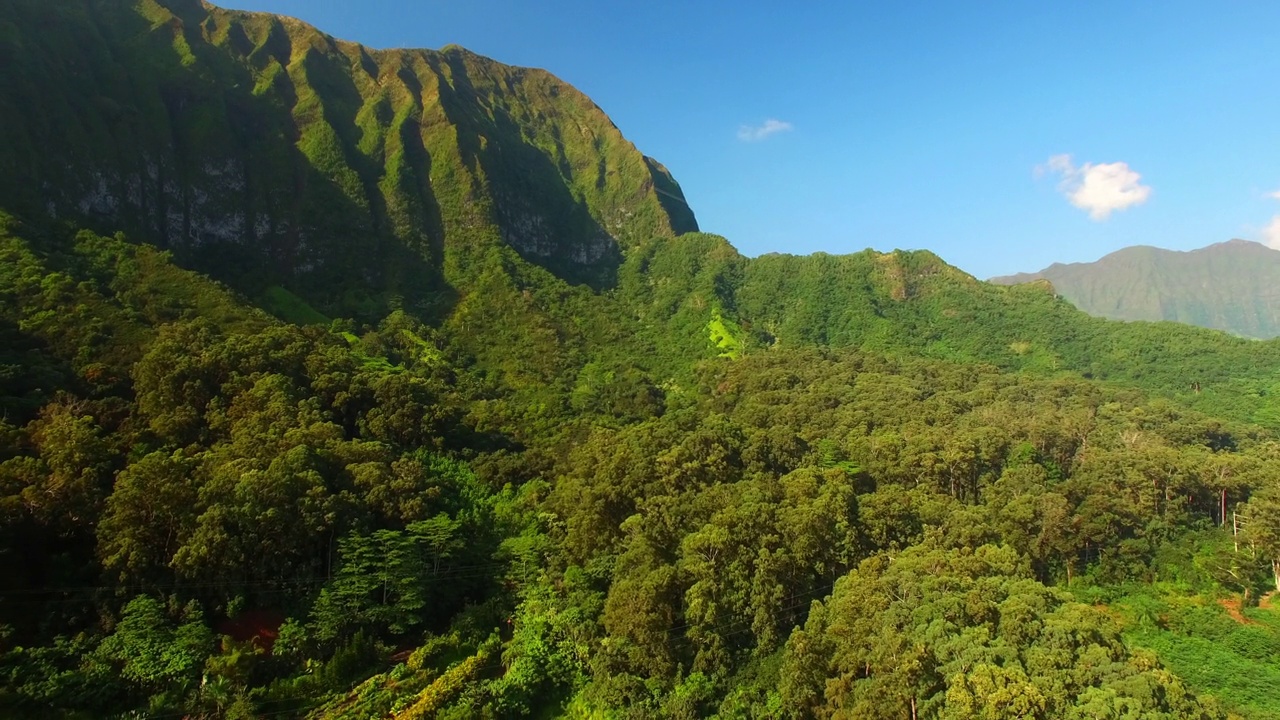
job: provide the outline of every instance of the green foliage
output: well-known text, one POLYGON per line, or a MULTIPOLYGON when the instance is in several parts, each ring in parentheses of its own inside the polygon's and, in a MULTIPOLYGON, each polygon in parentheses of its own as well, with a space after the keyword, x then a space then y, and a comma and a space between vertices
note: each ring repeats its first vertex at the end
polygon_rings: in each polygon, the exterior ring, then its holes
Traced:
POLYGON ((163 605, 149 596, 139 596, 125 605, 122 616, 113 633, 104 639, 98 651, 104 660, 117 664, 124 679, 151 689, 159 689, 172 684, 191 684, 195 682, 212 650, 213 638, 198 608, 192 604, 183 610, 181 625, 175 625, 167 616, 163 605))
POLYGON ((941 717, 1088 717, 1103 707, 1126 707, 1131 712, 1166 717, 1215 717, 1197 704, 1179 681, 1139 656, 1127 657, 1115 625, 1094 609, 1074 603, 1025 576, 1016 551, 991 545, 948 549, 926 542, 892 558, 870 558, 837 585, 824 612, 812 613, 804 631, 810 636, 826 635, 832 638, 821 647, 798 643, 789 646, 782 674, 802 676, 785 687, 783 703, 796 709, 825 707, 857 717, 898 717, 912 713, 941 717), (803 674, 815 665, 828 668, 825 695, 821 686, 821 675, 803 674))
POLYGON ((301 325, 327 325, 332 321, 327 317, 313 308, 304 301, 281 286, 270 286, 262 294, 261 303, 263 307, 277 317, 288 322, 301 325))
POLYGON ((718 311, 713 311, 711 319, 708 324, 708 330, 711 342, 721 351, 720 356, 735 359, 741 354, 741 343, 738 337, 742 331, 731 321, 727 322, 718 311))
POLYGON ((1255 608, 1240 612, 1239 597, 1227 598, 1190 594, 1184 589, 1163 585, 1146 588, 1131 588, 1131 592, 1116 599, 1112 606, 1125 624, 1129 643, 1155 651, 1162 663, 1200 694, 1219 699, 1225 706, 1247 718, 1268 718, 1280 715, 1280 678, 1275 671, 1275 663, 1280 654, 1280 623, 1272 611, 1255 608))
POLYGON ((1248 670, 1275 660, 1270 629, 1235 630, 1190 610, 1172 620, 1159 599, 1121 603, 1118 616, 1083 602, 1169 582, 1195 593, 1257 596, 1280 559, 1280 454, 1273 434, 1280 347, 1172 325, 1121 325, 1090 318, 1039 288, 986 286, 923 251, 745 259, 725 239, 700 233, 665 169, 638 153, 588 99, 544 72, 511 69, 463 51, 375 51, 331 39, 300 23, 177 0, 129 4, 19 0, 0 6, 0 44, 13 98, 0 110, 0 204, 130 231, 165 248, 0 217, 0 702, 31 715, 578 717, 1221 717, 1208 692, 1232 708, 1270 708, 1270 685, 1250 691, 1190 668, 1193 662, 1248 670), (1230 512, 1246 519, 1239 537, 1228 536, 1230 512))
POLYGON ((464 545, 461 536, 462 523, 442 513, 432 518, 409 523, 404 530, 378 530, 370 535, 352 534, 338 541, 339 568, 335 577, 320 594, 312 611, 311 635, 322 643, 346 636, 355 628, 370 628, 402 636, 421 623, 428 607, 445 604, 453 589, 448 587, 451 577, 450 560, 464 545))
MULTIPOLYGON (((489 525, 490 493, 457 457, 456 438, 478 438, 459 416, 455 372, 443 354, 425 351, 431 332, 396 317, 351 346, 328 329, 277 324, 219 286, 123 240, 52 231, 0 237, 16 262, 0 267, 0 285, 8 295, 0 317, 18 338, 23 368, 10 387, 15 408, 30 408, 0 427, 0 525, 6 574, 0 589, 0 620, 9 639, 0 655, 6 704, 38 715, 52 711, 98 715, 128 710, 229 716, 256 712, 265 685, 297 671, 301 695, 324 694, 372 672, 383 654, 378 641, 444 625, 469 602, 486 596, 505 563, 493 560, 498 541, 489 525), (281 628, 279 657, 267 661, 253 645, 276 633, 272 626, 237 629, 216 653, 215 628, 248 606, 249 617, 334 612, 333 597, 341 600, 339 621, 281 628), (78 303, 100 325, 81 328, 60 303, 78 303), (42 374, 55 383, 38 392, 22 389, 22 380, 42 374), (377 588, 365 588, 357 571, 375 573, 377 588)), ((276 700, 302 706, 313 700, 283 688, 276 700)))
POLYGON ((1273 403, 1266 393, 1275 380, 1280 354, 1280 344, 1260 343, 1170 323, 1116 323, 1088 317, 1061 300, 1028 286, 1000 287, 978 282, 926 252, 864 253, 842 256, 816 255, 805 257, 769 255, 750 261, 731 299, 744 326, 751 326, 757 344, 795 347, 814 344, 929 357, 964 363, 988 363, 1004 369, 1054 374, 1064 371, 1151 391, 1221 417, 1249 422, 1266 419, 1273 403))

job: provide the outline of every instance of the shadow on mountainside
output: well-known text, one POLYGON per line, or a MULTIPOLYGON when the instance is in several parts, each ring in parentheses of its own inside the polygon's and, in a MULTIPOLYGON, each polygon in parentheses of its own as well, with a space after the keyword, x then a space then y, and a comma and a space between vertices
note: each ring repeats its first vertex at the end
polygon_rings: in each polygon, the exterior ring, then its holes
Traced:
MULTIPOLYGON (((492 116, 485 113, 461 51, 447 51, 440 56, 427 58, 428 64, 442 80, 440 102, 444 113, 457 128, 459 146, 465 166, 482 168, 494 203, 492 211, 505 241, 527 261, 540 266, 568 282, 585 284, 598 291, 615 287, 622 254, 616 239, 592 216, 585 203, 576 199, 565 182, 573 172, 566 162, 556 165, 544 150, 527 141, 520 126, 501 105, 489 105, 492 116), (496 130, 491 138, 484 132, 489 128, 496 130)), ((562 141, 557 137, 558 155, 564 157, 562 141)))
POLYGON ((197 3, 166 3, 176 14, 163 23, 134 12, 110 12, 88 1, 61 6, 19 0, 7 10, 23 21, 58 28, 47 35, 28 39, 20 58, 0 41, 0 53, 20 60, 17 73, 8 73, 0 115, 19 148, 0 152, 0 165, 13 172, 4 184, 5 202, 26 215, 53 213, 105 232, 120 230, 172 250, 178 260, 254 296, 273 285, 283 285, 327 313, 374 319, 400 306, 431 322, 447 315, 458 295, 442 274, 444 224, 426 181, 431 159, 413 133, 400 133, 411 168, 395 177, 392 190, 413 200, 390 211, 380 186, 386 169, 357 147, 362 138, 356 117, 364 104, 351 76, 331 57, 311 47, 299 66, 288 70, 295 48, 276 18, 257 44, 231 14, 214 16, 197 3), (49 92, 53 76, 66 77, 66 64, 78 68, 73 85, 49 92), (22 157, 20 147, 49 147, 57 157, 22 157), (309 84, 298 88, 293 74, 309 84), (39 125, 28 118, 50 118, 39 125))

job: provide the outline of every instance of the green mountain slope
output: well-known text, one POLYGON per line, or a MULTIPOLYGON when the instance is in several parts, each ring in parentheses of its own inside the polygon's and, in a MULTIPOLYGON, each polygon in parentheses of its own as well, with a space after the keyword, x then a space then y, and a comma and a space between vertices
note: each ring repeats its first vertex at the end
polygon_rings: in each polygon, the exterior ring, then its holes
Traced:
POLYGON ((696 222, 666 169, 638 152, 588 98, 544 71, 508 67, 457 48, 434 51, 374 50, 337 40, 288 18, 223 10, 195 0, 15 0, 0 9, 0 195, 12 212, 40 212, 130 232, 252 293, 280 284, 332 315, 379 311, 398 303, 426 310, 444 304, 505 247, 569 280, 606 286, 623 250, 640 240, 696 229, 696 222))
POLYGON ((1266 339, 1280 336, 1280 253, 1250 241, 1234 240, 1185 253, 1144 246, 1125 248, 1092 263, 1055 264, 1039 272, 994 278, 990 282, 1001 284, 1023 283, 1039 279, 1048 280, 1061 295, 1091 315, 1121 320, 1167 320, 1227 331, 1241 336, 1266 339))
MULTIPOLYGON (((699 348, 685 340, 720 314, 732 321, 744 351, 822 346, 990 365, 1007 370, 1049 375, 1068 373, 1144 389, 1221 416, 1257 422, 1280 430, 1280 342, 1258 342, 1175 323, 1119 323, 1091 317, 1056 296, 1044 282, 1006 287, 983 283, 925 251, 882 253, 870 250, 842 256, 819 254, 808 256, 768 255, 752 259, 741 257, 723 240, 704 235, 702 241, 658 241, 645 265, 648 278, 628 279, 634 262, 624 265, 622 290, 646 283, 683 299, 666 332, 677 335, 664 346, 684 341, 687 355, 699 348), (665 276, 676 267, 683 268, 684 276, 665 276)), ((703 341, 702 354, 711 352, 703 341)))
MULTIPOLYGON (((183 266, 204 272, 292 320, 352 317, 375 323, 396 309, 443 327, 463 353, 487 369, 495 383, 516 392, 521 409, 556 416, 581 369, 615 339, 630 335, 592 297, 613 285, 625 252, 640 243, 697 229, 696 221, 666 169, 637 151, 592 101, 545 71, 508 67, 460 49, 378 51, 340 41, 289 18, 223 10, 196 0, 16 0, 0 8, 0 207, 31 221, 44 216, 156 244, 183 266)), ((641 347, 629 356, 652 355, 641 347)))
POLYGON ((590 100, 544 71, 511 68, 458 49, 376 51, 337 40, 290 19, 224 10, 192 0, 74 0, 62 4, 17 0, 0 8, 0 49, 8 69, 0 87, 0 205, 30 219, 46 215, 156 243, 182 264, 227 283, 284 318, 308 322, 349 316, 373 323, 397 308, 433 325, 494 384, 513 393, 510 411, 557 423, 573 412, 568 398, 607 377, 641 377, 653 387, 686 376, 700 359, 774 346, 812 344, 909 354, 1129 382, 1238 418, 1267 421, 1278 353, 1270 346, 1251 348, 1170 327, 1119 328, 1090 321, 1042 291, 985 286, 926 252, 745 259, 720 238, 684 234, 697 225, 668 172, 636 150, 590 100))

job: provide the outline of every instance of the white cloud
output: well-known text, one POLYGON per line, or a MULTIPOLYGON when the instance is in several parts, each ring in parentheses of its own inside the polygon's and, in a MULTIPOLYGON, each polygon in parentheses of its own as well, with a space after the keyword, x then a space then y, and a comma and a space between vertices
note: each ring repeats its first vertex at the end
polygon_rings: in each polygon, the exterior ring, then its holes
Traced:
MULTIPOLYGON (((1271 219, 1260 231, 1261 242, 1274 249, 1280 250, 1280 215, 1275 215, 1271 219)), ((1267 193, 1267 197, 1280 200, 1280 190, 1267 193)))
POLYGON ((747 142, 759 142, 777 133, 790 131, 794 128, 791 123, 770 118, 758 126, 741 126, 738 131, 737 136, 740 141, 747 142))
POLYGON ((1275 215, 1271 220, 1268 225, 1261 230, 1262 242, 1274 249, 1280 250, 1280 215, 1275 215))
POLYGON ((1106 220, 1112 212, 1144 203, 1151 197, 1152 187, 1141 184, 1141 175, 1122 162, 1096 164, 1088 162, 1076 167, 1069 154, 1061 154, 1050 157, 1046 164, 1036 168, 1036 175, 1041 176, 1047 172, 1061 176, 1058 188, 1074 206, 1089 212, 1091 219, 1098 221, 1106 220))

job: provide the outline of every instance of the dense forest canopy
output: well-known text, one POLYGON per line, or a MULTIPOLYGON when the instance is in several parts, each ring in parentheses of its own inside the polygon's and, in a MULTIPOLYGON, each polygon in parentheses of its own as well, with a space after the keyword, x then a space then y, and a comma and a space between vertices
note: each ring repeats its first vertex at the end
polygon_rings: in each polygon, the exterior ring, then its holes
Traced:
POLYGON ((368 51, 292 21, 176 0, 15 0, 1 9, 0 78, 0 488, 0 714, 17 717, 616 718, 1280 718, 1280 618, 1269 608, 1280 572, 1280 345, 1167 323, 1117 323, 1088 317, 1040 286, 999 287, 979 282, 926 251, 744 258, 723 238, 701 233, 669 174, 626 142, 596 106, 549 74, 503 66, 463 51, 368 51))

